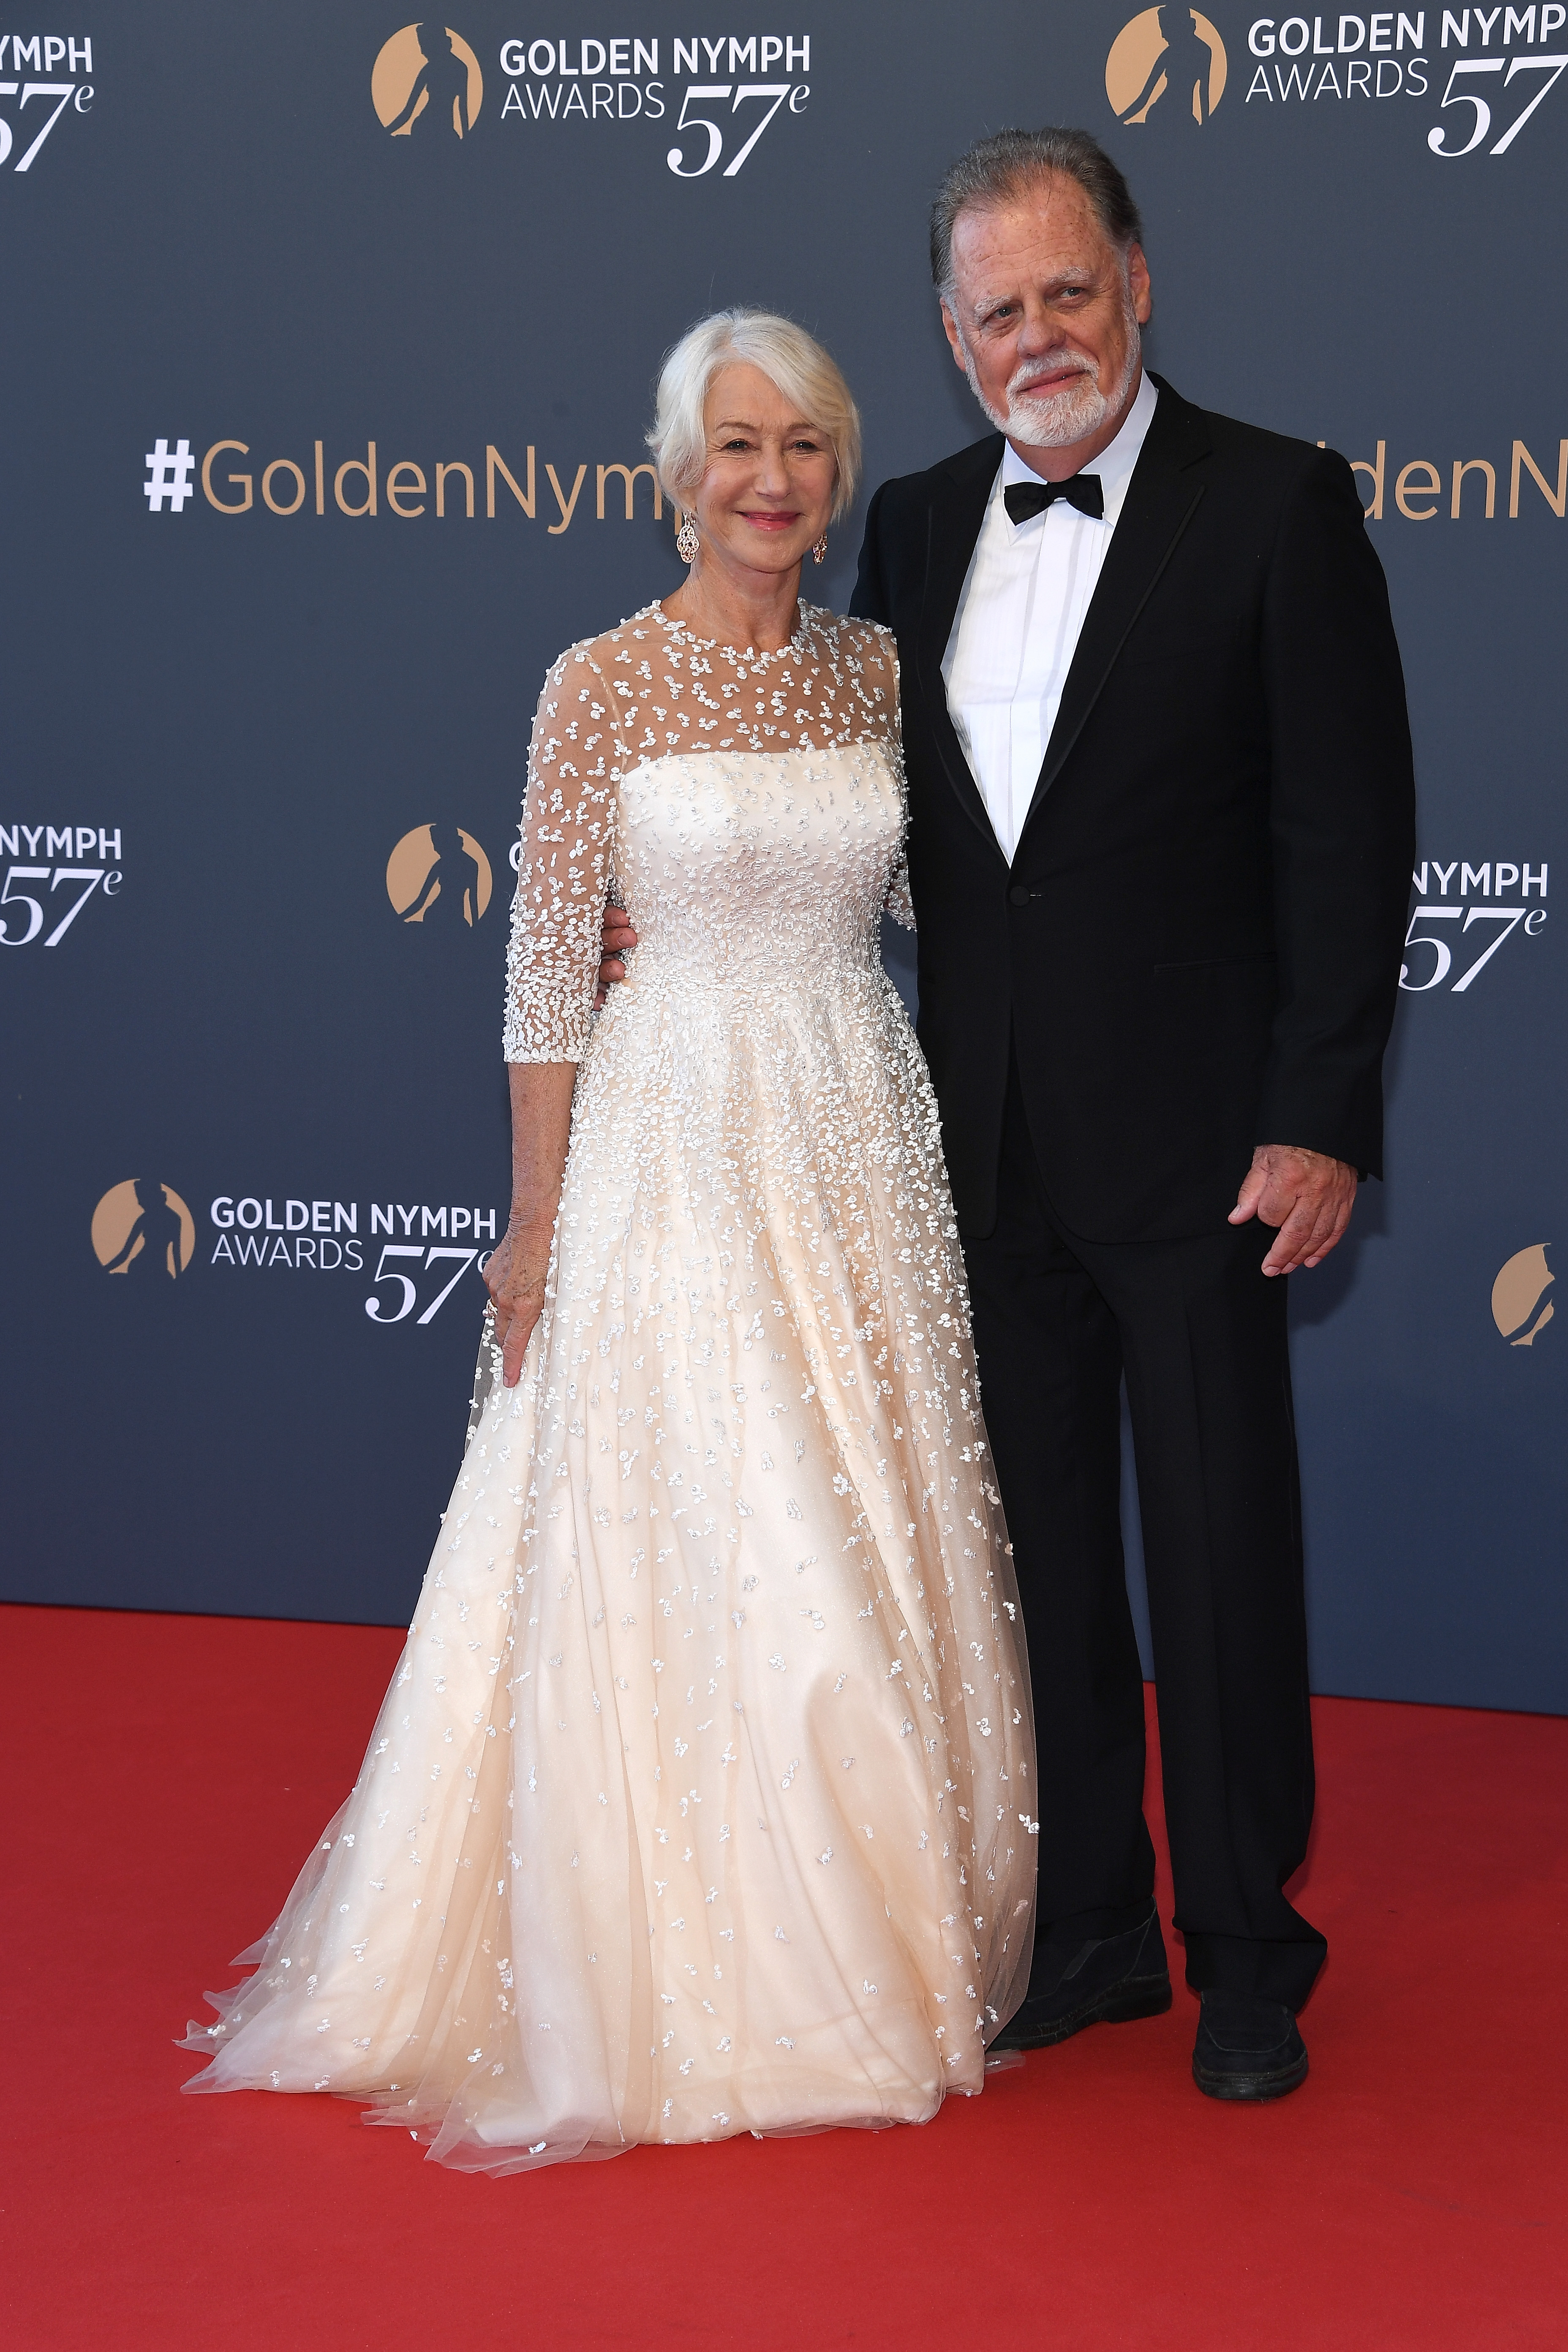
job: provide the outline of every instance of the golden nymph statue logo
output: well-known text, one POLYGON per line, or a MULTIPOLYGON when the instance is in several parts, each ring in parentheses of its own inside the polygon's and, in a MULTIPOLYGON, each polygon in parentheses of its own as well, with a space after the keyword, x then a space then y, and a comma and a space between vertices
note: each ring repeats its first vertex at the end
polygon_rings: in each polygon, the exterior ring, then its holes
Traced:
POLYGON ((91 1222, 91 1244, 99 1262, 110 1275, 132 1275, 134 1286, 161 1277, 176 1282, 189 1266, 195 1245, 195 1223, 186 1202, 173 1188, 158 1180, 141 1177, 126 1180, 111 1187, 98 1202, 91 1222))
POLYGON ((394 908, 405 923, 417 923, 430 930, 447 930, 460 921, 472 929, 486 912, 492 892, 492 874, 487 854, 475 835, 452 824, 426 824, 404 835, 395 845, 388 860, 385 877, 387 894, 394 908))
POLYGON ((1124 25, 1111 47, 1105 69, 1106 92, 1111 108, 1124 126, 1146 125, 1156 108, 1165 103, 1161 120, 1190 118, 1199 128, 1205 125, 1222 98, 1227 77, 1226 53, 1220 34, 1207 16, 1184 5, 1165 5, 1146 9, 1124 25))
POLYGON ((372 100, 378 118, 388 133, 432 143, 447 132, 466 139, 479 115, 483 101, 483 78, 476 53, 461 36, 437 22, 417 22, 404 26, 385 42, 375 59, 372 76, 372 100))
POLYGON ((1550 1244, 1535 1244, 1515 1253, 1503 1265, 1495 1277, 1491 1294, 1492 1317, 1500 1333, 1512 1347, 1530 1347, 1554 1314, 1554 1305, 1546 1295, 1555 1280, 1545 1255, 1550 1244))

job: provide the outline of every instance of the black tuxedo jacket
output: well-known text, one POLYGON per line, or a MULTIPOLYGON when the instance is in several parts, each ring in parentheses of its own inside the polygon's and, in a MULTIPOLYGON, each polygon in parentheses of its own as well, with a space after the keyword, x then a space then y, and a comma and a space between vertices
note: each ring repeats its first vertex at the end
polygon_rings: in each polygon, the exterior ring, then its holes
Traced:
POLYGON ((918 926, 919 1034, 933 1076, 960 1225, 971 1236, 991 1231, 1011 1040, 1040 1166, 1055 1211, 1070 1232, 1098 1243, 1192 1237, 1225 1221, 1257 1143, 1298 1144, 1381 1172, 1381 1060, 1393 1017, 1414 850, 1412 759, 1403 680, 1382 569, 1367 540, 1352 475, 1342 457, 1194 408, 1156 377, 1160 397, 1086 618, 1026 821, 1009 870, 948 712, 941 666, 1004 444, 994 435, 921 474, 886 482, 870 503, 852 611, 896 632, 911 814, 909 866, 918 926))

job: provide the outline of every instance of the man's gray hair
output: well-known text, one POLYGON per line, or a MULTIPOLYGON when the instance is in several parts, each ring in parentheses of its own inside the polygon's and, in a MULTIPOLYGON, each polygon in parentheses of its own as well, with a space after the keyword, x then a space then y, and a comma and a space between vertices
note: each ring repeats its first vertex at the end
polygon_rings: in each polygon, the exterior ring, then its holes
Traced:
POLYGON ((953 289, 952 235, 959 216, 965 209, 1006 205, 1054 173, 1073 180, 1084 190, 1106 235, 1123 251, 1143 236, 1141 215, 1121 171, 1089 132, 1072 128, 1046 127, 1037 131, 1005 130, 979 142, 949 168, 937 191, 931 215, 931 258, 933 281, 944 299, 953 289))

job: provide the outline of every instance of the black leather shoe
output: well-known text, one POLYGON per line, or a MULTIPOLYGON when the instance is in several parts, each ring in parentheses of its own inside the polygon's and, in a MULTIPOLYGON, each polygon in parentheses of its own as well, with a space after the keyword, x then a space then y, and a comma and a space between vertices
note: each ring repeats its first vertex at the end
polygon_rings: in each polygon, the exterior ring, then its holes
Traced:
POLYGON ((994 2050, 1031 2050, 1056 2044, 1095 2022, 1129 2021, 1163 2013, 1172 2006, 1172 1988, 1163 1937, 1155 1909, 1152 1907, 1145 1920, 1127 1933, 1100 1939, 1058 1944, 1048 1937, 1035 1952, 1028 1995, 1009 2023, 989 2046, 994 2050))
POLYGON ((1193 2060, 1193 2075, 1200 2090, 1209 2096, 1226 2100, 1261 2102, 1280 2098, 1299 2087, 1309 2073, 1309 2057, 1292 2011, 1282 2003, 1254 1995, 1209 1989, 1201 1994, 1201 2015, 1193 2060))

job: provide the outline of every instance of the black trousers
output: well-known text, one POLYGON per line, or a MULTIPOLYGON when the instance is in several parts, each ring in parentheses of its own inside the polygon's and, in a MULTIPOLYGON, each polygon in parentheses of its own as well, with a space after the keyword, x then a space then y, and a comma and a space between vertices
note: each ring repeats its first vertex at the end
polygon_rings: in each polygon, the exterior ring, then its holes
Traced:
POLYGON ((1148 1910, 1154 1857, 1142 1810, 1145 1747, 1142 1674, 1124 1576, 1120 1519, 1120 1384, 1125 1375, 1132 1426, 1155 1665, 1165 1808, 1189 1985, 1262 1993, 1298 2008, 1307 1999, 1327 1947, 1280 1891, 1304 1857, 1314 1801, 1296 1450, 1287 1347, 1287 1281, 1259 1273, 1274 1233, 1256 1222, 1184 1241, 1102 1245, 1070 1236, 1056 1220, 1040 1179, 1015 1067, 1005 1121, 996 1229, 965 1244, 984 1408, 1017 1568, 1039 1741, 1039 1921, 1089 1935, 1117 1932, 1148 1910))

